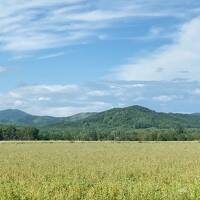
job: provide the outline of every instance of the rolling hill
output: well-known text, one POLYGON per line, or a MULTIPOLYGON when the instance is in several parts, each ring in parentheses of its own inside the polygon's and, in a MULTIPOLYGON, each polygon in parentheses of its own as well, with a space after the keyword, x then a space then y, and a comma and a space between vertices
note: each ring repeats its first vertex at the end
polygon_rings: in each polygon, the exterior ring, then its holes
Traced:
POLYGON ((13 124, 21 126, 29 125, 30 126, 47 126, 51 124, 54 124, 68 122, 73 122, 79 120, 84 119, 96 113, 82 113, 78 114, 68 117, 60 117, 42 116, 38 116, 29 114, 20 110, 14 109, 9 109, 7 110, 0 111, 0 124, 13 124))
POLYGON ((3 124, 7 124, 24 125, 29 125, 40 126, 45 125, 62 122, 63 120, 63 118, 59 118, 47 116, 37 116, 31 115, 27 113, 20 110, 14 109, 10 109, 6 110, 0 111, 0 123, 3 124))
POLYGON ((69 121, 65 120, 64 122, 58 123, 49 127, 59 128, 63 129, 65 128, 96 129, 114 129, 118 128, 123 129, 134 129, 153 128, 151 127, 158 128, 176 128, 177 126, 181 126, 187 128, 200 128, 200 114, 189 114, 167 113, 163 113, 154 111, 144 107, 138 106, 131 106, 124 108, 116 108, 108 110, 103 112, 97 113, 92 114, 92 115, 85 118, 73 121, 69 121))
POLYGON ((154 111, 147 108, 135 105, 137 106, 133 106, 122 108, 116 108, 108 110, 103 112, 95 113, 82 113, 78 114, 68 117, 63 117, 39 116, 31 115, 22 111, 12 109, 0 111, 0 124, 13 124, 22 126, 26 125, 37 126, 41 126, 50 128, 65 129, 114 129, 118 128, 123 129, 135 129, 152 128, 150 127, 159 128, 173 128, 179 126, 190 128, 200 128, 200 114, 189 114, 167 113, 163 113, 154 111))

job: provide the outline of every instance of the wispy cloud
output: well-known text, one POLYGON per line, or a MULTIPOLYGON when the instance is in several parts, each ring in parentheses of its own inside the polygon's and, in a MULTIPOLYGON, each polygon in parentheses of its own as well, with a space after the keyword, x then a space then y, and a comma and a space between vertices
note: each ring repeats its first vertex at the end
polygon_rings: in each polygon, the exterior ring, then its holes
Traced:
POLYGON ((200 81, 200 67, 199 69, 200 62, 200 58, 198 53, 200 50, 200 40, 199 36, 200 30, 200 18, 198 17, 188 22, 183 25, 177 33, 173 40, 173 44, 165 45, 153 52, 152 52, 147 56, 131 59, 135 61, 130 63, 122 66, 117 70, 116 75, 117 78, 123 80, 132 80, 139 81, 137 80, 150 81, 159 81, 185 80, 200 81))
MULTIPOLYGON (((121 20, 137 17, 180 17, 180 13, 185 13, 186 17, 191 12, 191 8, 184 9, 185 12, 177 12, 177 6, 165 1, 164 5, 162 0, 155 0, 150 2, 145 0, 140 1, 128 0, 121 1, 121 0, 110 1, 100 0, 95 1, 85 0, 62 0, 58 1, 42 0, 33 1, 17 0, 2 0, 0 6, 1 13, 0 14, 0 44, 1 50, 13 51, 14 52, 52 48, 74 44, 81 43, 89 39, 94 36, 98 38, 98 35, 97 31, 106 27, 110 27, 112 23, 121 22, 121 20)), ((179 0, 177 4, 180 5, 185 4, 185 0, 179 0)), ((190 4, 194 4, 193 0, 190 4)))
POLYGON ((192 90, 192 94, 199 95, 200 95, 200 88, 194 88, 196 89, 192 90))
POLYGON ((175 95, 168 95, 170 96, 164 95, 159 96, 153 97, 153 100, 163 102, 169 102, 177 99, 179 98, 175 95))
POLYGON ((32 58, 33 56, 34 55, 26 54, 18 54, 20 55, 15 55, 9 59, 9 61, 22 60, 23 59, 32 58))
POLYGON ((0 73, 8 71, 8 67, 0 66, 0 73))
POLYGON ((63 52, 56 52, 58 53, 49 54, 41 56, 37 59, 39 59, 43 60, 44 59, 54 58, 59 57, 65 55, 65 53, 63 52))
POLYGON ((0 94, 0 110, 10 108, 17 108, 33 114, 60 116, 67 116, 83 112, 101 111, 116 107, 123 107, 137 104, 149 107, 163 112, 163 107, 165 105, 169 106, 164 111, 189 112, 199 112, 199 101, 196 101, 196 95, 199 94, 200 83, 192 82, 183 83, 181 82, 145 82, 145 84, 141 82, 119 82, 112 82, 84 85, 69 84, 61 85, 24 85, 9 91, 0 94))

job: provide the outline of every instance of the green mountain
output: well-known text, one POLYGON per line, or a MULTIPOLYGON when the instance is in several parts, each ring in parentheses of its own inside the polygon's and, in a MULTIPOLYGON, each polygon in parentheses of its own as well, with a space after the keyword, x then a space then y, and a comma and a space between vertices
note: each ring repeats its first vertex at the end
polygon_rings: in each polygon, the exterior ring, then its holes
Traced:
POLYGON ((82 129, 84 130, 89 129, 99 129, 103 130, 118 129, 131 129, 156 128, 175 128, 181 126, 187 128, 200 128, 200 114, 186 114, 168 113, 164 113, 158 112, 139 106, 130 106, 132 107, 120 108, 116 108, 99 113, 95 113, 90 116, 86 117, 86 118, 73 121, 69 121, 65 120, 65 122, 58 123, 51 126, 50 127, 65 129, 65 128, 82 129))
POLYGON ((0 111, 0 124, 13 124, 22 126, 26 125, 37 126, 41 126, 50 128, 63 129, 81 129, 85 130, 90 129, 106 130, 117 129, 141 129, 154 127, 155 128, 174 128, 180 126, 187 128, 200 128, 200 114, 187 114, 167 113, 163 113, 154 111, 144 107, 138 106, 131 106, 124 108, 116 108, 108 110, 103 112, 95 113, 82 113, 78 114, 68 117, 63 117, 39 116, 31 115, 22 111, 12 109, 0 111))
POLYGON ((79 120, 84 119, 96 113, 82 113, 78 114, 68 117, 60 117, 42 116, 38 116, 29 114, 20 110, 14 109, 9 109, 7 110, 0 111, 0 124, 13 124, 22 126, 26 125, 35 126, 48 126, 50 123, 51 125, 53 124, 69 122, 73 122, 79 120))
POLYGON ((200 114, 189 114, 167 113, 157 112, 141 106, 131 106, 131 107, 111 109, 103 112, 95 113, 81 113, 73 116, 61 118, 46 116, 37 116, 31 115, 19 110, 8 110, 0 111, 0 140, 62 140, 83 140, 87 141, 106 140, 135 141, 141 141, 145 140, 150 141, 185 141, 200 140, 200 114), (28 127, 25 126, 34 126, 34 128, 28 127), (8 125, 12 124, 12 126, 8 125))
POLYGON ((55 123, 59 123, 65 120, 63 119, 65 118, 59 118, 47 116, 37 116, 31 115, 20 110, 14 109, 10 109, 6 110, 0 111, 0 123, 3 124, 7 124, 24 125, 33 125, 37 126, 37 125, 41 126, 55 123))
POLYGON ((85 119, 98 113, 92 112, 88 112, 86 113, 81 113, 73 115, 69 117, 64 118, 64 122, 75 122, 80 120, 84 120, 85 119))

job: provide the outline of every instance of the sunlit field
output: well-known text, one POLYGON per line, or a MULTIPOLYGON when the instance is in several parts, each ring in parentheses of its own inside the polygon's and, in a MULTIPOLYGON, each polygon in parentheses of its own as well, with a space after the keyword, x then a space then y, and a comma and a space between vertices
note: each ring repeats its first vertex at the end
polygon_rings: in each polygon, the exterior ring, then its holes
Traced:
POLYGON ((92 200, 121 200, 125 199, 142 200, 159 200, 163 199, 170 200, 196 200, 200 199, 200 143, 196 142, 162 142, 158 143, 148 142, 76 142, 74 143, 66 142, 3 142, 0 145, 0 199, 4 200, 15 199, 23 200, 36 199, 77 200, 81 199, 92 200))

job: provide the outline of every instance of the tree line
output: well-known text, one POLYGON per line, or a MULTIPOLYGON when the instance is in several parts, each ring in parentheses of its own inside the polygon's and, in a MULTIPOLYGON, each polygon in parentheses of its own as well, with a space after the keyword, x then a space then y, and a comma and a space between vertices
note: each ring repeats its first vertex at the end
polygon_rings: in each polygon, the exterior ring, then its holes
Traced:
POLYGON ((0 140, 38 140, 39 138, 39 129, 32 127, 18 127, 11 125, 9 126, 1 126, 0 129, 0 140))
POLYGON ((104 141, 108 140, 115 141, 187 141, 200 140, 200 129, 192 129, 180 127, 176 127, 178 128, 164 129, 151 128, 143 129, 115 129, 111 130, 107 129, 64 129, 66 130, 60 129, 49 129, 41 130, 40 134, 40 138, 44 140, 69 140, 92 141, 104 141))
POLYGON ((104 141, 108 140, 113 141, 185 141, 200 140, 200 129, 192 129, 180 127, 168 129, 147 128, 145 129, 126 129, 122 128, 122 129, 118 128, 114 129, 59 129, 46 129, 40 128, 40 129, 33 127, 17 127, 13 125, 8 126, 0 126, 0 140, 54 140, 85 141, 104 141))

